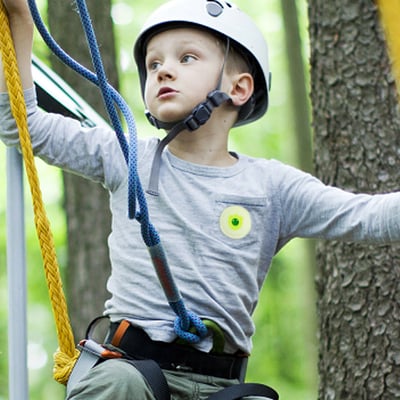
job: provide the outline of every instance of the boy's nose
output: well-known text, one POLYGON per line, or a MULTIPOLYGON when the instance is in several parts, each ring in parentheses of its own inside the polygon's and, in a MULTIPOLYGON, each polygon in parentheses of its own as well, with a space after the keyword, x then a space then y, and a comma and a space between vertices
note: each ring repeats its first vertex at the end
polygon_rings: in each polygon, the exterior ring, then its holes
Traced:
POLYGON ((175 76, 175 71, 172 65, 168 62, 164 62, 158 71, 158 79, 161 80, 167 79, 169 80, 174 78, 175 76))

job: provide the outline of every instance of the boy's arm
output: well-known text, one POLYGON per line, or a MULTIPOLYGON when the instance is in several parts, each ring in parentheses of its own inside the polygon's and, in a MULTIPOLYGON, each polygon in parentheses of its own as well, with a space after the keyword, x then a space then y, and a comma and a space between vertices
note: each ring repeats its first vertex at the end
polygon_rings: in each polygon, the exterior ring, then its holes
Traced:
MULTIPOLYGON (((31 66, 31 60, 33 37, 33 27, 34 27, 29 8, 26 0, 1 0, 5 6, 7 11, 16 54, 23 88, 26 89, 33 87, 33 80, 31 66)), ((0 58, 0 92, 5 92, 7 91, 2 64, 0 58)))

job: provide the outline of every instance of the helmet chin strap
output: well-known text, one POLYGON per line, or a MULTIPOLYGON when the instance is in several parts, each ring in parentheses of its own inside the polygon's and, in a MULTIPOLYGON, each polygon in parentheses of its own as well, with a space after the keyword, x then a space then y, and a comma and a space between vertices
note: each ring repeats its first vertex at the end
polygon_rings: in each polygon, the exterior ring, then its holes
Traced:
POLYGON ((160 121, 158 120, 147 111, 146 112, 146 116, 151 124, 155 126, 158 129, 164 129, 168 131, 168 133, 159 143, 153 159, 148 188, 146 192, 157 197, 159 193, 158 189, 159 175, 161 164, 161 156, 163 151, 167 144, 173 140, 181 131, 186 130, 191 132, 196 130, 203 125, 209 120, 214 109, 227 101, 231 100, 229 96, 220 90, 224 70, 230 46, 230 40, 227 38, 226 48, 222 67, 216 89, 208 93, 206 100, 197 105, 187 117, 182 120, 169 123, 160 121))
MULTIPOLYGON (((177 123, 175 123, 168 133, 159 143, 154 156, 151 171, 148 189, 146 192, 152 195, 158 196, 158 188, 159 174, 161 163, 161 155, 166 145, 171 141, 183 130, 194 131, 207 122, 211 116, 213 109, 219 106, 231 98, 225 93, 219 90, 214 90, 208 94, 206 100, 195 107, 190 115, 177 123)), ((160 128, 164 128, 161 125, 160 128)))

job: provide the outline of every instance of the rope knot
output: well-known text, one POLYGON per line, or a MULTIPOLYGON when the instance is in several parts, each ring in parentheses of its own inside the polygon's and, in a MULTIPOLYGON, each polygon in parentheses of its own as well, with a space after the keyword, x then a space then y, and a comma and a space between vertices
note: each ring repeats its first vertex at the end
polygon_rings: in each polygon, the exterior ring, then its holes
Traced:
POLYGON ((61 384, 66 385, 68 381, 70 375, 80 354, 79 350, 75 348, 74 354, 72 357, 63 352, 58 348, 54 355, 54 361, 53 376, 56 381, 61 384))

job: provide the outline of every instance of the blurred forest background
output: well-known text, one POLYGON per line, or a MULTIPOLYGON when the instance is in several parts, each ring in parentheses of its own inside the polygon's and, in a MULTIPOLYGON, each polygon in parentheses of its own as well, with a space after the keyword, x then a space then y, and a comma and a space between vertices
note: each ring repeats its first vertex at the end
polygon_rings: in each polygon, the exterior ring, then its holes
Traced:
MULTIPOLYGON (((247 380, 265 383, 278 390, 282 399, 311 400, 317 398, 317 349, 313 258, 310 243, 302 240, 295 240, 287 245, 275 258, 273 266, 263 289, 258 307, 254 316, 257 327, 247 380)), ((281 12, 285 1, 273 0, 236 0, 236 4, 253 17, 263 31, 270 47, 270 61, 272 73, 272 87, 269 111, 263 119, 247 127, 235 129, 231 136, 231 149, 257 157, 274 158, 304 169, 308 169, 299 156, 298 142, 294 114, 293 89, 290 79, 285 21, 281 12)), ((28 282, 28 360, 30 395, 31 400, 48 399, 63 399, 64 389, 52 379, 53 354, 57 346, 55 330, 42 268, 42 262, 32 220, 31 201, 27 188, 26 199, 28 282)), ((112 14, 117 42, 121 92, 134 111, 138 126, 139 135, 157 134, 144 119, 137 74, 132 57, 132 43, 146 16, 152 9, 163 2, 159 0, 136 1, 132 0, 113 0, 112 14)), ((8 314, 6 256, 6 216, 5 147, 0 145, 0 379, 0 400, 8 399, 7 360, 10 356, 7 350, 7 322, 8 314)), ((43 193, 56 242, 58 258, 63 274, 67 272, 66 257, 66 224, 63 206, 63 183, 60 171, 37 161, 43 193)), ((300 77, 300 82, 308 88, 308 64, 307 5, 305 0, 296 0, 302 43, 301 48, 306 74, 300 77)), ((40 38, 35 39, 35 53, 42 59, 47 57, 47 51, 40 38)), ((42 0, 39 4, 44 16, 46 3, 42 0)))

